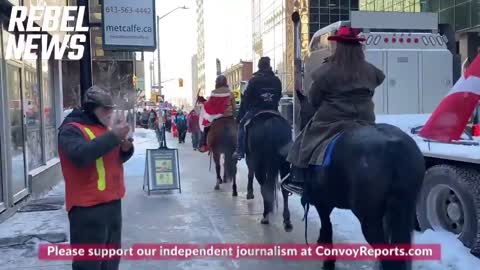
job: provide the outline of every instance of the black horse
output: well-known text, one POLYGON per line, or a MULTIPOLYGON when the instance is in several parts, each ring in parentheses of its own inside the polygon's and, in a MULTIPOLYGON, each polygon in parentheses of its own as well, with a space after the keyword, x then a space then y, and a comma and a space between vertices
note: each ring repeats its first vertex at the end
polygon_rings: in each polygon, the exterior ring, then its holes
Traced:
MULTIPOLYGON (((281 155, 280 150, 291 143, 292 139, 292 132, 289 123, 281 116, 270 112, 261 114, 255 117, 248 126, 247 135, 246 159, 248 167, 248 174, 247 199, 253 199, 253 178, 255 177, 261 187, 261 192, 264 202, 264 208, 262 224, 269 224, 269 215, 273 210, 274 203, 277 199, 278 179, 280 175, 283 179, 289 172, 290 166, 283 155, 281 155)), ((288 200, 289 192, 282 188, 284 229, 289 233, 293 228, 290 219, 290 213, 288 205, 288 200)))
MULTIPOLYGON (((413 232, 415 227, 415 208, 418 195, 421 188, 425 172, 425 162, 422 154, 414 140, 400 129, 394 126, 386 124, 378 124, 344 131, 338 138, 331 153, 331 161, 327 167, 320 168, 310 168, 308 173, 310 181, 305 187, 304 193, 309 194, 310 198, 307 202, 317 208, 321 221, 321 226, 318 244, 332 244, 332 227, 330 215, 334 208, 350 209, 360 221, 363 234, 369 244, 388 244, 411 245, 413 232)), ((300 124, 302 130, 315 113, 304 94, 296 92, 301 104, 300 115, 301 120, 300 124)), ((382 270, 404 270, 411 269, 411 260, 398 260, 396 261, 381 261, 382 270)), ((331 270, 335 268, 335 259, 324 261, 324 269, 331 270)))

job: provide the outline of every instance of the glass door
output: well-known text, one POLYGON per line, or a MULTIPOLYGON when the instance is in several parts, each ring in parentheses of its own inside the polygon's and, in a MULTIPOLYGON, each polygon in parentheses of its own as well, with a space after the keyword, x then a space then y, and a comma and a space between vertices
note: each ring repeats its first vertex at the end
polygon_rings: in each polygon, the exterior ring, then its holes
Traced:
POLYGON ((27 175, 25 152, 25 123, 23 98, 22 83, 22 68, 13 63, 7 63, 6 68, 6 83, 8 94, 9 109, 10 139, 11 139, 10 146, 11 172, 11 180, 10 184, 14 202, 16 202, 28 194, 27 175))

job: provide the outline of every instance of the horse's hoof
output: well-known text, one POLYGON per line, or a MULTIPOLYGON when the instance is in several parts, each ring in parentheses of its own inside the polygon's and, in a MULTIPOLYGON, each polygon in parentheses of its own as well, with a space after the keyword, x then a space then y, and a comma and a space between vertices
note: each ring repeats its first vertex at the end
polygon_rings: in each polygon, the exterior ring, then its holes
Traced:
POLYGON ((220 186, 218 185, 217 184, 214 188, 214 190, 220 190, 220 186))
POLYGON ((237 197, 238 195, 239 194, 235 191, 231 193, 233 194, 232 195, 233 197, 237 197))
POLYGON ((328 260, 330 261, 325 261, 322 268, 324 269, 322 270, 334 270, 335 268, 335 261, 328 260))
POLYGON ((249 200, 254 199, 254 197, 253 193, 248 193, 246 197, 248 201, 249 200))
POLYGON ((284 222, 284 228, 286 232, 291 232, 293 230, 293 226, 289 220, 288 222, 284 222))
POLYGON ((266 218, 262 218, 261 223, 261 224, 266 225, 270 224, 269 223, 269 220, 266 218))

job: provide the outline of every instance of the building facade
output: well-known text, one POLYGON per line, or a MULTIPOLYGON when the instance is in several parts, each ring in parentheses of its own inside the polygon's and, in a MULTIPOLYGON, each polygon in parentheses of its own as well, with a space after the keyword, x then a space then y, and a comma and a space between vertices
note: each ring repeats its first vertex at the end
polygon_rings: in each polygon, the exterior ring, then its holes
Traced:
POLYGON ((237 64, 236 64, 225 70, 224 74, 227 78, 228 83, 233 92, 239 92, 241 88, 241 82, 243 81, 247 81, 252 77, 253 69, 253 63, 249 61, 242 61, 242 60, 237 64))
POLYGON ((193 55, 191 61, 192 82, 192 91, 191 89, 192 95, 192 106, 194 106, 196 102, 197 98, 197 97, 199 94, 198 75, 198 70, 197 55, 193 55))
POLYGON ((480 39, 479 35, 480 25, 480 18, 479 14, 480 10, 480 0, 430 0, 422 2, 422 11, 433 12, 437 12, 439 15, 439 19, 440 23, 451 25, 456 34, 457 46, 457 50, 461 57, 462 63, 466 60, 473 61, 480 49, 480 39))
POLYGON ((204 15, 204 0, 196 0, 197 8, 197 55, 196 53, 197 59, 197 77, 198 89, 200 89, 200 94, 205 96, 206 91, 205 58, 205 38, 204 15))
MULTIPOLYGON (((119 111, 123 113, 133 128, 134 126, 134 108, 137 102, 137 94, 134 84, 134 80, 137 63, 136 53, 124 51, 111 51, 103 49, 102 24, 102 0, 89 0, 89 11, 90 23, 95 26, 90 27, 90 36, 92 63, 92 78, 93 84, 97 85, 109 91, 113 97, 119 111)), ((63 110, 65 115, 69 113, 72 109, 79 107, 81 102, 80 93, 80 61, 75 61, 64 59, 62 65, 63 79, 63 110)), ((68 3, 71 7, 77 5, 77 0, 68 0, 68 3)), ((142 70, 139 70, 139 75, 141 75, 142 70)))
MULTIPOLYGON (((422 2, 428 3, 433 1, 410 0, 359 0, 359 9, 365 11, 383 11, 406 12, 418 12, 422 11, 422 2)), ((435 0, 434 1, 439 1, 435 0)))
MULTIPOLYGON (((287 36, 287 23, 290 19, 290 15, 293 10, 293 6, 289 12, 287 5, 292 1, 282 0, 252 0, 252 27, 253 63, 258 63, 259 58, 266 56, 270 57, 273 70, 282 82, 283 92, 291 92, 293 81, 292 70, 289 69, 289 61, 287 60, 288 48, 288 43, 292 43, 287 36)), ((293 58, 291 63, 293 64, 293 58)))
MULTIPOLYGON (((62 120, 62 61, 52 59, 42 60, 42 50, 34 52, 39 60, 13 59, 5 59, 4 53, 6 49, 7 40, 19 34, 17 31, 9 32, 8 27, 11 9, 13 5, 34 6, 42 5, 55 6, 64 6, 68 3, 63 0, 49 0, 39 1, 35 0, 13 1, 0 0, 0 44, 1 48, 0 53, 0 123, 1 127, 0 134, 0 217, 5 217, 13 213, 26 198, 44 192, 56 184, 62 179, 57 150, 57 130, 62 120)), ((58 33, 45 33, 49 35, 58 33)))
POLYGON ((359 0, 294 0, 294 9, 300 13, 300 36, 301 42, 300 49, 304 57, 308 50, 309 43, 315 32, 324 27, 341 20, 349 20, 350 11, 354 11, 359 9, 359 0))

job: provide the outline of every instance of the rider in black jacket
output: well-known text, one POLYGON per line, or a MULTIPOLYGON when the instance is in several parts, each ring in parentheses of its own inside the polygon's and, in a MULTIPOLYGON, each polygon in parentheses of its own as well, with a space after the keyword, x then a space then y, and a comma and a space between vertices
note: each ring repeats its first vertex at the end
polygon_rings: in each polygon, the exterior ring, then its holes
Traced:
POLYGON ((239 121, 239 128, 237 145, 237 149, 234 155, 236 159, 241 160, 245 154, 245 124, 250 120, 258 113, 262 111, 278 111, 279 103, 282 96, 282 83, 272 70, 269 57, 262 57, 258 63, 258 70, 249 81, 246 89, 242 97, 239 113, 236 120, 239 121))

